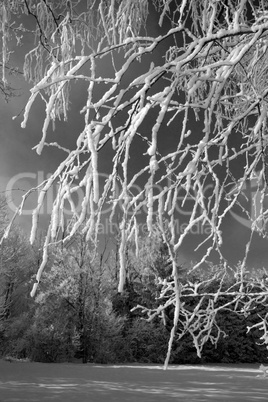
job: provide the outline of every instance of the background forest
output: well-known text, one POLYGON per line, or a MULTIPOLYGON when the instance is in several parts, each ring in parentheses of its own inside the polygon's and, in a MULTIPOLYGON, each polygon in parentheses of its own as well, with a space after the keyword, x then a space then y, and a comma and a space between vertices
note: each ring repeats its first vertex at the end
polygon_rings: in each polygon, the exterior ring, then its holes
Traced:
MULTIPOLYGON (((78 234, 66 247, 56 246, 49 255, 48 268, 43 276, 36 298, 30 298, 30 291, 34 283, 36 270, 40 262, 43 238, 39 236, 39 245, 31 246, 19 227, 14 227, 10 236, 2 245, 0 267, 0 353, 2 357, 27 358, 33 361, 48 362, 77 361, 100 363, 123 363, 128 362, 151 363, 164 363, 168 341, 173 323, 174 306, 168 307, 162 314, 147 323, 143 310, 134 308, 138 305, 153 309, 161 304, 161 280, 171 275, 171 266, 167 248, 157 235, 154 239, 144 238, 140 240, 140 251, 137 257, 129 244, 127 255, 127 279, 123 293, 117 292, 118 276, 118 260, 117 239, 111 248, 106 241, 102 251, 94 254, 84 235, 78 234)), ((261 331, 256 327, 247 333, 247 328, 252 326, 266 314, 262 301, 257 299, 250 312, 234 312, 232 305, 218 312, 215 323, 221 330, 217 345, 209 341, 204 346, 201 358, 197 357, 196 350, 190 333, 179 339, 180 327, 186 318, 181 315, 172 351, 170 362, 174 364, 216 362, 232 363, 247 362, 266 362, 268 355, 265 345, 260 345, 261 331)), ((200 271, 200 279, 208 295, 199 309, 206 309, 210 296, 218 286, 213 276, 215 271, 221 269, 210 264, 207 270, 200 271)), ((193 279, 185 267, 178 266, 181 282, 198 282, 198 272, 193 279)), ((190 309, 194 310, 200 300, 192 296, 182 298, 182 302, 190 309)), ((1 224, 2 230, 7 220, 5 200, 1 199, 1 224)), ((220 296, 217 303, 226 305, 230 296, 220 296)), ((225 281, 229 289, 235 281, 231 274, 225 281)), ((263 271, 254 273, 265 282, 266 277, 263 271)))

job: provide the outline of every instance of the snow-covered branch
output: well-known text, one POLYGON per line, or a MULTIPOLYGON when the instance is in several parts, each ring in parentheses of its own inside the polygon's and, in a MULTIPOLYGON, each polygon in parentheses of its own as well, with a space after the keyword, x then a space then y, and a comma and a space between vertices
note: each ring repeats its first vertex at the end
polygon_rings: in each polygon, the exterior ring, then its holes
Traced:
MULTIPOLYGON (((154 9, 148 0, 110 2, 89 0, 85 10, 81 1, 29 2, 23 3, 17 0, 8 7, 5 0, 2 11, 3 65, 5 64, 8 33, 12 34, 14 16, 25 11, 36 20, 36 42, 25 56, 25 77, 34 82, 21 125, 25 127, 31 116, 31 108, 39 97, 44 104, 45 117, 40 140, 35 149, 39 155, 47 144, 47 136, 60 118, 67 122, 69 117, 72 97, 79 83, 84 82, 86 88, 79 86, 82 107, 76 118, 84 117, 84 128, 73 134, 77 143, 51 176, 39 189, 38 203, 33 214, 31 241, 35 239, 38 217, 48 190, 55 182, 59 183, 59 190, 54 200, 43 260, 38 276, 38 282, 45 263, 48 244, 55 241, 64 221, 64 202, 71 204, 72 224, 62 241, 66 242, 82 227, 87 239, 93 241, 97 248, 99 224, 103 218, 105 207, 109 205, 109 220, 118 219, 121 233, 119 292, 123 291, 126 274, 126 243, 132 235, 138 237, 138 221, 146 223, 150 237, 156 224, 168 248, 173 265, 172 297, 166 289, 167 299, 176 305, 172 338, 176 331, 180 314, 185 315, 185 328, 191 332, 198 351, 210 335, 218 308, 212 298, 204 309, 192 312, 187 312, 182 300, 191 296, 205 298, 194 286, 188 295, 177 276, 175 265, 176 256, 196 225, 207 225, 208 229, 196 249, 206 249, 193 269, 198 269, 215 251, 220 261, 224 263, 222 225, 227 214, 233 206, 240 204, 240 196, 248 180, 257 180, 258 191, 264 195, 267 184, 267 118, 268 6, 263 2, 257 5, 241 0, 234 3, 222 1, 183 0, 179 6, 176 2, 153 1, 154 9), (179 214, 189 200, 192 204, 191 214, 184 216, 184 230, 176 230, 179 214), (159 32, 155 32, 147 17, 150 11, 159 17, 159 32), (81 190, 85 196, 77 209, 72 198, 75 190, 81 190), (240 174, 233 170, 231 164, 235 160, 241 165, 240 174), (105 180, 101 179, 102 168, 105 164, 105 180), (195 336, 198 325, 202 327, 200 334, 195 336)), ((266 212, 262 206, 258 216, 252 217, 251 230, 257 229, 262 237, 267 235, 265 226, 258 223, 263 219, 266 223, 266 212)), ((235 303, 242 300, 244 292, 241 278, 241 290, 227 293, 235 303)), ((244 278, 249 241, 239 274, 244 278)), ((65 150, 64 144, 50 142, 50 146, 65 150)), ((213 295, 216 299, 222 296, 221 286, 213 295)), ((258 292, 252 291, 246 294, 251 300, 258 292)))

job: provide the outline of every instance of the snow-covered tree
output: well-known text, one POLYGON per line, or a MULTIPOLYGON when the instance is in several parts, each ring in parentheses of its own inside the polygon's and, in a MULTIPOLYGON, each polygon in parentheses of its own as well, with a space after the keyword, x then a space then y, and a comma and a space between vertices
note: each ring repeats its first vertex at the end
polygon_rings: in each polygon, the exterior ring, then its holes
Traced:
MULTIPOLYGON (((44 335, 49 335, 51 341, 58 341, 62 346, 62 351, 66 350, 70 353, 75 353, 83 359, 83 364, 92 359, 100 359, 109 356, 109 347, 117 341, 124 319, 115 316, 112 310, 112 304, 110 297, 114 287, 104 254, 106 250, 95 255, 90 251, 91 245, 85 242, 81 234, 77 233, 68 249, 57 246, 53 251, 53 266, 43 274, 41 287, 36 298, 37 306, 33 330, 39 332, 42 340, 44 335)), ((57 349, 57 343, 51 342, 52 347, 57 349)))
MULTIPOLYGON (((223 242, 222 227, 225 216, 237 202, 248 180, 254 179, 259 189, 258 196, 263 206, 267 184, 267 119, 268 3, 264 1, 246 0, 101 0, 60 0, 56 2, 48 0, 1 0, 2 66, 2 81, 6 83, 5 66, 9 58, 9 44, 16 39, 22 42, 28 33, 35 31, 35 44, 25 55, 24 75, 32 84, 31 94, 25 108, 21 126, 25 128, 31 116, 31 108, 38 98, 44 103, 45 117, 40 140, 35 150, 40 155, 45 147, 57 147, 64 155, 54 173, 40 187, 38 202, 32 218, 31 243, 35 240, 39 215, 46 195, 53 183, 59 182, 59 190, 55 198, 43 254, 43 259, 32 294, 34 295, 46 262, 49 244, 59 241, 58 234, 64 223, 64 205, 69 204, 73 214, 72 224, 61 242, 66 243, 80 229, 97 247, 99 226, 101 222, 103 210, 110 206, 110 219, 119 219, 120 239, 119 253, 120 269, 119 292, 124 288, 126 250, 128 239, 139 237, 139 223, 144 217, 149 235, 156 225, 168 250, 173 271, 172 278, 163 285, 169 289, 169 302, 176 306, 171 341, 175 335, 181 309, 182 288, 176 261, 181 247, 195 225, 208 225, 209 231, 201 246, 206 245, 203 255, 192 269, 197 268, 208 260, 212 251, 217 253, 225 270, 227 264, 220 248, 223 242), (72 97, 78 85, 81 90, 79 119, 83 118, 83 130, 73 133, 76 143, 72 149, 47 139, 51 126, 57 130, 58 120, 68 121, 72 97), (193 206, 183 231, 176 233, 176 208, 185 204, 190 199, 193 206), (84 196, 80 209, 76 209, 72 196, 78 189, 82 189, 84 196), (172 139, 169 151, 163 152, 163 145, 168 139, 168 134, 172 139), (105 182, 100 175, 105 160, 105 182), (240 165, 239 172, 232 169, 235 161, 240 165), (158 29, 151 21, 158 17, 158 29)), ((246 259, 251 239, 245 248, 245 256, 237 273, 239 288, 233 296, 236 301, 244 295, 246 259)), ((261 206, 251 222, 251 228, 265 237, 266 210, 261 206)), ((208 339, 216 311, 210 303, 202 329, 203 339, 208 339)), ((265 283, 259 288, 265 304, 267 295, 265 283)), ((192 294, 198 294, 198 284, 191 284, 192 294)), ((197 317, 196 329, 203 319, 201 312, 197 317)), ((22 212, 26 194, 17 213, 22 212)), ((266 335, 266 323, 262 323, 266 335)))

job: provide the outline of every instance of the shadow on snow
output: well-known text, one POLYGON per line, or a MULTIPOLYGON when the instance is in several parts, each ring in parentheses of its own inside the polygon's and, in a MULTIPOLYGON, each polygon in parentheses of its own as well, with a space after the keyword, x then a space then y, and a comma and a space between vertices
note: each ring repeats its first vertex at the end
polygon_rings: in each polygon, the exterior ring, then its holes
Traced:
POLYGON ((176 401, 225 401, 228 397, 228 401, 267 401, 267 385, 268 379, 264 378, 256 365, 243 365, 171 366, 165 372, 161 366, 151 365, 120 365, 111 366, 68 364, 11 363, 0 360, 0 402, 40 402, 47 401, 82 402, 87 400, 91 402, 116 401, 121 400, 125 402, 176 401))

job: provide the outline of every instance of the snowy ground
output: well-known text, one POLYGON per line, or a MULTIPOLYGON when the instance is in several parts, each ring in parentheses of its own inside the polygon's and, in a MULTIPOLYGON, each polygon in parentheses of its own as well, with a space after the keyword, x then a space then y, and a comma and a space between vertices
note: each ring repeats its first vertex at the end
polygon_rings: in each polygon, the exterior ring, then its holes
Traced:
POLYGON ((135 402, 204 401, 218 402, 223 401, 233 402, 258 401, 267 401, 268 377, 264 379, 257 365, 244 365, 172 366, 166 371, 160 366, 133 365, 111 366, 72 364, 44 364, 38 363, 6 362, 0 359, 0 402, 41 402, 45 401, 80 402, 88 401, 93 402, 135 402))

